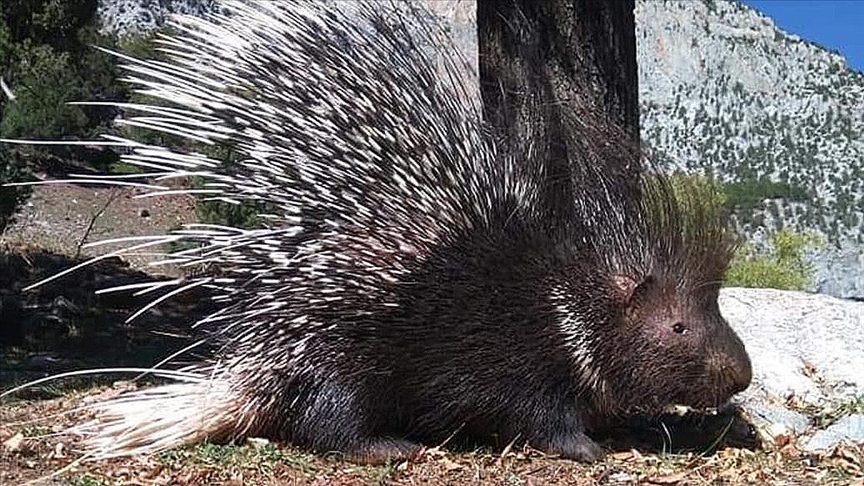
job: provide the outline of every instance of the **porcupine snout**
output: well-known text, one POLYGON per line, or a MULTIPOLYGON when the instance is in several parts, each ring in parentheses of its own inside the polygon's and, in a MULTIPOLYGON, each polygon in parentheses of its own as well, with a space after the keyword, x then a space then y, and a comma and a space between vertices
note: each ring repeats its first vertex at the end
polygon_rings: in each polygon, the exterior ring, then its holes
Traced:
POLYGON ((745 347, 740 338, 725 321, 723 326, 718 326, 718 335, 713 341, 717 345, 716 349, 710 350, 708 358, 709 369, 713 370, 718 378, 718 396, 728 398, 747 389, 752 381, 752 365, 745 347))

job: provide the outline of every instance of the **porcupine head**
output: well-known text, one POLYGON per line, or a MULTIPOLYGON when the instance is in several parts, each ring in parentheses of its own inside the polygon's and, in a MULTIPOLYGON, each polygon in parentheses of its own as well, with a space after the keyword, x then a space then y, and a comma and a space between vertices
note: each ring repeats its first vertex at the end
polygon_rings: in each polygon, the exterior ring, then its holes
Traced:
MULTIPOLYGON (((567 102, 559 102, 561 89, 548 81, 559 73, 545 72, 534 62, 518 71, 526 86, 539 86, 528 95, 520 91, 509 103, 516 103, 513 113, 528 113, 522 125, 505 127, 504 132, 519 132, 519 137, 500 137, 521 155, 519 168, 529 182, 539 182, 528 192, 541 221, 551 221, 565 256, 549 294, 558 312, 558 325, 572 359, 572 370, 586 427, 600 427, 610 416, 634 412, 656 413, 675 403, 699 409, 718 407, 749 385, 752 373, 750 360, 741 341, 719 312, 718 299, 721 284, 738 242, 715 186, 699 179, 662 175, 657 169, 633 179, 634 167, 651 164, 629 135, 577 93, 566 92, 567 102)), ((530 58, 533 39, 526 33, 523 57, 530 58)))
MULTIPOLYGON (((589 429, 611 416, 633 411, 653 413, 675 403, 696 408, 718 407, 750 384, 752 367, 742 342, 721 315, 717 302, 721 284, 738 242, 716 187, 701 179, 664 175, 652 167, 644 152, 631 137, 589 102, 576 97, 560 104, 551 88, 538 90, 531 96, 519 94, 511 101, 519 104, 517 112, 531 113, 517 129, 521 136, 501 139, 517 146, 512 151, 525 154, 519 167, 528 181, 541 181, 529 192, 542 221, 552 221, 561 245, 565 246, 565 261, 550 294, 559 312, 559 325, 573 359, 573 371, 589 429), (634 178, 639 166, 649 166, 650 172, 634 178)), ((537 72, 533 65, 521 72, 529 86, 545 86, 552 73, 537 72)))
MULTIPOLYGON (((590 397, 585 425, 599 427, 611 416, 634 412, 655 414, 674 404, 700 409, 719 407, 748 387, 753 373, 744 345, 720 313, 718 299, 722 281, 738 242, 717 192, 711 184, 701 180, 649 172, 642 174, 635 190, 620 182, 621 176, 609 175, 642 155, 610 127, 597 124, 587 131, 597 132, 581 141, 581 163, 570 163, 577 219, 569 239, 573 246, 589 241, 573 254, 590 255, 599 271, 586 278, 564 278, 567 298, 561 300, 562 326, 574 358, 574 371, 590 397), (584 140, 603 141, 592 145, 584 140)), ((586 133, 577 126, 572 133, 586 133)))

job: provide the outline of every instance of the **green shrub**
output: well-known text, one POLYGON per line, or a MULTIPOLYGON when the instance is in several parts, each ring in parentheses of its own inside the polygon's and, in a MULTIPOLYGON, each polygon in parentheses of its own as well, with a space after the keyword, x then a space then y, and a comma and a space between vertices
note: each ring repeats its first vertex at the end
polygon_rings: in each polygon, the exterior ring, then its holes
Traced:
POLYGON ((670 176, 671 185, 677 192, 679 199, 683 196, 698 198, 701 207, 712 210, 712 212, 725 211, 728 204, 728 197, 724 186, 710 176, 686 174, 680 172, 676 172, 670 176))
MULTIPOLYGON (((76 101, 124 100, 124 91, 117 79, 114 61, 93 45, 112 47, 112 40, 98 34, 95 18, 97 2, 90 0, 3 0, 0 5, 0 70, 11 95, 0 94, 0 137, 11 139, 74 140, 94 139, 108 130, 117 110, 106 107, 69 104, 76 101)), ((111 149, 83 146, 3 145, 0 149, 0 183, 28 179, 32 172, 41 171, 59 175, 92 167, 103 170, 118 157, 111 149)), ((0 228, 7 223, 16 206, 27 198, 29 188, 0 188, 0 228)))
MULTIPOLYGON (((118 41, 118 51, 127 56, 137 59, 143 59, 166 62, 168 57, 164 52, 159 50, 160 45, 155 41, 162 35, 169 35, 173 32, 166 26, 157 30, 144 35, 128 36, 118 41)), ((122 136, 137 142, 177 150, 200 151, 199 145, 182 136, 148 128, 126 125, 119 128, 122 136)), ((135 105, 174 107, 171 103, 158 97, 138 92, 130 86, 128 96, 129 103, 135 105)), ((143 114, 133 109, 124 109, 121 116, 126 119, 138 116, 143 114)), ((121 66, 129 63, 127 61, 120 61, 121 66)), ((152 114, 144 114, 144 116, 152 116, 152 114)))
POLYGON ((782 182, 774 182, 764 177, 759 178, 742 178, 739 182, 725 183, 723 190, 726 195, 727 203, 731 210, 748 211, 760 207, 764 200, 783 199, 787 201, 794 201, 798 202, 812 200, 812 197, 807 190, 801 187, 782 182))
MULTIPOLYGON (((265 202, 246 199, 242 200, 240 205, 217 200, 207 200, 207 196, 202 196, 196 202, 196 212, 199 222, 248 229, 261 227, 263 222, 259 215, 266 213, 271 213, 275 210, 273 205, 265 202)), ((225 173, 233 175, 239 171, 240 156, 233 147, 222 144, 217 144, 210 146, 199 146, 197 150, 210 158, 221 162, 225 173)), ((199 179, 192 182, 192 186, 198 188, 203 187, 203 180, 199 179)))
POLYGON ((787 290, 805 290, 811 286, 814 275, 814 268, 805 259, 805 253, 808 248, 820 246, 823 242, 815 235, 787 230, 780 230, 769 233, 770 249, 761 252, 751 243, 745 243, 738 251, 726 275, 724 283, 728 286, 771 288, 787 290))
MULTIPOLYGON (((208 145, 190 140, 181 136, 153 130, 131 126, 126 126, 121 129, 123 136, 144 143, 168 148, 182 152, 197 152, 223 164, 222 168, 226 174, 234 174, 238 169, 239 158, 236 150, 228 144, 208 145)), ((203 195, 196 198, 195 207, 198 221, 202 223, 221 225, 239 228, 247 228, 260 227, 262 222, 258 215, 267 211, 268 205, 244 199, 240 205, 211 199, 209 195, 203 195)), ((135 58, 144 59, 167 60, 166 54, 158 49, 159 45, 155 42, 160 35, 169 35, 173 34, 169 26, 147 35, 122 39, 117 46, 122 53, 135 58)), ((129 95, 129 103, 156 106, 171 106, 171 103, 159 98, 132 91, 129 95)), ((196 189, 204 188, 205 180, 196 178, 186 182, 190 187, 196 189)), ((131 172, 135 169, 118 164, 114 167, 131 172)), ((135 110, 126 110, 124 116, 136 116, 135 110)), ((190 245, 184 243, 174 247, 185 249, 190 245)))
MULTIPOLYGON (((736 252, 724 281, 725 286, 772 288, 788 290, 804 290, 811 287, 815 269, 805 260, 805 252, 812 247, 817 247, 823 244, 820 238, 812 234, 796 232, 788 229, 781 229, 768 233, 768 249, 760 251, 752 242, 744 242, 736 252)), ((742 198, 741 185, 723 185, 708 177, 676 173, 669 178, 675 188, 700 200, 700 206, 706 209, 716 211, 728 211, 739 205, 732 202, 732 198, 742 198)), ((761 181, 758 186, 762 189, 779 189, 780 185, 774 185, 761 181)), ((760 190, 758 198, 767 195, 766 191, 760 190)))

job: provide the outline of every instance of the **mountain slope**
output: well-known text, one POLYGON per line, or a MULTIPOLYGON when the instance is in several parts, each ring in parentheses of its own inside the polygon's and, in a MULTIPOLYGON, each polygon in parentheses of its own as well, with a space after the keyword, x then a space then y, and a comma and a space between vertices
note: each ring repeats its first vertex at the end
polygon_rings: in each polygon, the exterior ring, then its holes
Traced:
POLYGON ((764 229, 787 226, 818 231, 830 245, 813 255, 819 274, 818 290, 840 296, 864 296, 863 262, 860 254, 864 202, 864 75, 849 68, 842 56, 779 30, 769 18, 739 3, 725 0, 671 1, 640 0, 636 9, 642 133, 646 142, 666 167, 711 174, 730 184, 730 196, 737 205, 740 224, 757 240, 764 229))

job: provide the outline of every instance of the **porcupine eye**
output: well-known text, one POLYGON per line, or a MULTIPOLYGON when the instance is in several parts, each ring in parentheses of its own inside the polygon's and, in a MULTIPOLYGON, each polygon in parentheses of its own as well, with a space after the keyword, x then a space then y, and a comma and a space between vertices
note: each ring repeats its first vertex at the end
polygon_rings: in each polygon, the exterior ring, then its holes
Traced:
POLYGON ((672 327, 673 331, 678 334, 684 334, 688 331, 686 327, 683 323, 679 322, 676 322, 672 327))

